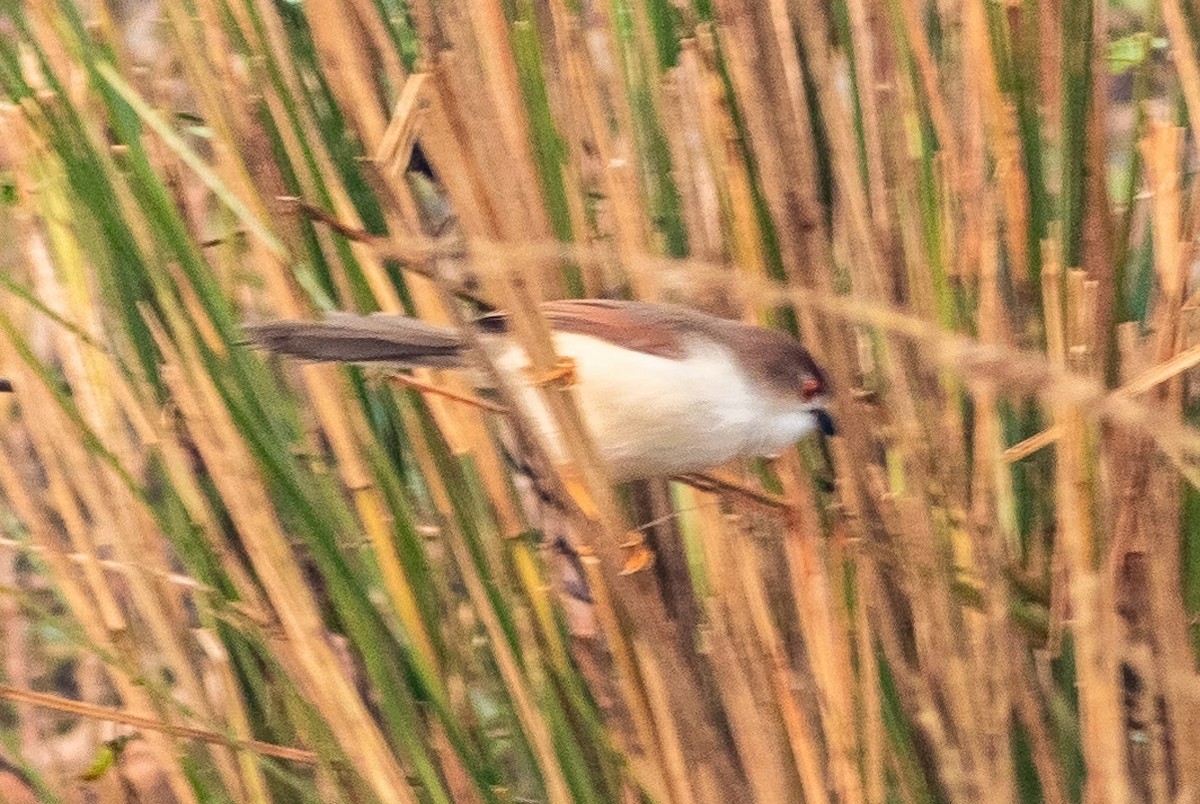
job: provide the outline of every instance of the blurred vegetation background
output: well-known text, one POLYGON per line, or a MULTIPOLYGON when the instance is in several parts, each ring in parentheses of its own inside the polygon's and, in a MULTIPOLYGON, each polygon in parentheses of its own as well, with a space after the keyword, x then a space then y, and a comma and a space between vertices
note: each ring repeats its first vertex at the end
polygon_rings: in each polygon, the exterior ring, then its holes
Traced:
POLYGON ((1179 802, 1200 800, 1200 438, 1195 384, 1199 192, 1193 116, 1200 115, 1200 6, 1192 0, 173 0, 3 0, 0 4, 0 372, 16 390, 0 399, 0 799, 17 802, 976 802, 1179 802), (537 365, 553 365, 534 302, 571 295, 666 299, 794 331, 831 373, 840 435, 768 462, 610 489, 582 444, 558 483, 572 504, 539 507, 496 439, 504 414, 478 402, 464 377, 426 370, 407 377, 268 360, 246 348, 239 322, 352 308, 463 322, 480 301, 512 309, 537 365), (550 537, 565 532, 581 550, 591 603, 565 600, 550 537))

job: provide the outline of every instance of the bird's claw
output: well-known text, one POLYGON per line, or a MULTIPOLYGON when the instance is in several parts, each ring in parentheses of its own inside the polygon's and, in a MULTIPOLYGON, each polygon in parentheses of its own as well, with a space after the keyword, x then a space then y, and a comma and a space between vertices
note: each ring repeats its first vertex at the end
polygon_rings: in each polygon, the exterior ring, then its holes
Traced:
POLYGON ((565 387, 573 385, 578 382, 576 362, 571 357, 559 356, 554 367, 547 371, 539 374, 533 372, 531 366, 527 370, 531 374, 530 381, 533 385, 542 386, 558 383, 565 387))
POLYGON ((628 552, 626 558, 619 575, 625 576, 649 569, 655 562, 655 553, 647 547, 643 535, 634 531, 630 531, 628 540, 622 543, 620 547, 628 552))

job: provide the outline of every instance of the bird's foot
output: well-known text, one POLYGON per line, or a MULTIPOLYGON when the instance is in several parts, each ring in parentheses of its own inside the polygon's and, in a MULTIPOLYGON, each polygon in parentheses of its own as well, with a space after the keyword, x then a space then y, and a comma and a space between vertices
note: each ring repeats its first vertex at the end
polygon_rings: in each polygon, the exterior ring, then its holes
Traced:
POLYGON ((627 553, 625 561, 619 574, 623 576, 633 574, 650 568, 655 562, 655 553, 646 545, 644 536, 635 530, 627 532, 628 540, 620 545, 627 553))
POLYGON ((576 363, 571 357, 559 356, 554 367, 545 372, 537 373, 533 371, 531 366, 526 369, 530 376, 530 382, 537 386, 544 386, 557 383, 565 387, 573 385, 578 382, 576 363))

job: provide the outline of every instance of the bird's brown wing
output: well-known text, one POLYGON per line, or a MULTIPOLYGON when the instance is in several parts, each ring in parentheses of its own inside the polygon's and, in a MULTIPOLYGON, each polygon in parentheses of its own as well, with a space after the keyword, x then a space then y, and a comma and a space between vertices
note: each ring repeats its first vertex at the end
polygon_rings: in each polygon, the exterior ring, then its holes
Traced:
MULTIPOLYGON (((721 318, 673 304, 597 299, 547 301, 541 308, 554 331, 588 335, 628 349, 672 359, 686 358, 688 342, 697 337, 727 345, 734 350, 744 371, 772 387, 783 397, 795 397, 802 401, 827 393, 825 376, 811 356, 798 341, 781 331, 749 325, 738 321, 721 318)), ((480 322, 485 328, 498 332, 506 330, 507 316, 500 311, 484 317, 480 322)))
MULTIPOLYGON (((681 359, 686 356, 685 335, 696 328, 690 318, 696 314, 683 308, 642 302, 599 299, 562 300, 543 303, 541 309, 552 329, 557 332, 583 334, 632 350, 673 359, 681 359)), ((495 311, 479 319, 480 325, 492 331, 503 331, 507 329, 507 313, 495 311)))

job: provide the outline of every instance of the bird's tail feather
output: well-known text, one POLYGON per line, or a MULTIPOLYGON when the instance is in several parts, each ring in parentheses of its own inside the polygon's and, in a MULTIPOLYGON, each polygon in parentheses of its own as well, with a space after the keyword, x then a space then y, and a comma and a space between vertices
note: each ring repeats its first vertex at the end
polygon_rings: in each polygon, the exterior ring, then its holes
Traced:
POLYGON ((321 321, 279 320, 244 326, 251 341, 261 347, 279 353, 308 360, 356 363, 385 363, 401 365, 449 368, 465 365, 465 345, 461 334, 455 329, 440 327, 409 317, 387 314, 360 315, 340 312, 331 314, 321 321))

